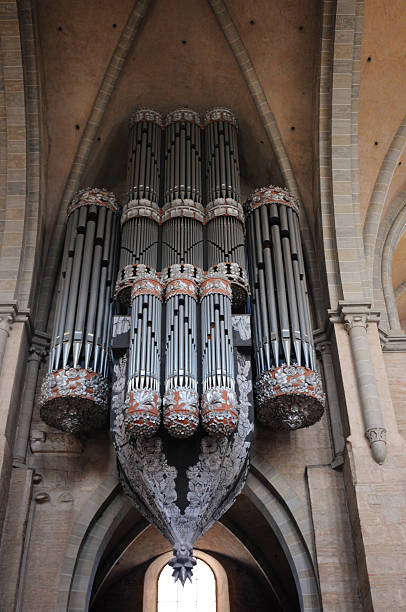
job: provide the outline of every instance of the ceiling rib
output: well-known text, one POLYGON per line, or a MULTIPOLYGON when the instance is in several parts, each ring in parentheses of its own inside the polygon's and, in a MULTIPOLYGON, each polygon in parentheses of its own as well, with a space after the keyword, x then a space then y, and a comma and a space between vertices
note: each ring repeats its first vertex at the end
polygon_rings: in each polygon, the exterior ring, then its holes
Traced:
POLYGON ((52 233, 52 240, 48 250, 40 294, 40 301, 36 324, 37 329, 46 329, 48 315, 63 237, 65 221, 65 210, 75 192, 79 187, 83 173, 89 158, 90 152, 105 111, 142 21, 150 5, 153 0, 136 0, 105 72, 72 164, 59 209, 58 215, 52 233))

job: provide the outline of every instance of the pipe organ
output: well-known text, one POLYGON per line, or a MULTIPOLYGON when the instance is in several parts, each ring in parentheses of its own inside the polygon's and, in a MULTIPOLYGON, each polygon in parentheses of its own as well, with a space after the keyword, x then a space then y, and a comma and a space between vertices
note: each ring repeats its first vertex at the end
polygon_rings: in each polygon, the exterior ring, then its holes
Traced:
POLYGON ((248 451, 253 429, 253 413, 250 395, 250 357, 233 344, 241 321, 245 337, 250 338, 249 313, 253 329, 253 361, 256 369, 255 398, 257 421, 273 429, 294 429, 314 424, 323 414, 324 396, 316 366, 299 223, 299 202, 284 189, 272 186, 256 190, 243 208, 241 204, 236 117, 228 109, 216 108, 205 113, 203 121, 194 110, 179 108, 165 117, 150 109, 136 110, 129 123, 128 197, 121 214, 121 246, 118 239, 121 209, 113 194, 102 189, 80 190, 69 207, 48 370, 40 394, 41 415, 45 423, 71 433, 81 433, 107 425, 111 386, 113 390, 111 425, 122 485, 142 513, 172 542, 174 576, 183 582, 192 575, 194 541, 229 508, 245 483, 248 466, 248 451), (111 333, 113 305, 129 326, 125 349, 111 364, 111 333))
POLYGON ((68 220, 58 288, 55 319, 50 352, 49 371, 43 383, 40 404, 41 417, 48 424, 71 433, 77 433, 106 426, 110 393, 108 383, 114 278, 116 274, 117 238, 120 208, 113 194, 101 189, 86 189, 78 192, 67 210, 68 220))
POLYGON ((324 396, 320 377, 315 370, 315 357, 299 225, 299 201, 284 189, 270 186, 256 191, 248 200, 246 208, 247 241, 252 299, 254 331, 254 353, 258 376, 256 384, 256 404, 258 421, 274 429, 295 429, 308 426, 320 419, 324 409, 324 396))
POLYGON ((237 139, 237 121, 234 115, 226 109, 216 108, 206 113, 205 118, 206 150, 206 185, 207 195, 206 216, 205 220, 207 225, 207 252, 209 273, 225 275, 231 282, 233 297, 233 302, 235 309, 243 307, 248 297, 248 284, 245 269, 245 251, 243 210, 240 201, 240 184, 237 139))

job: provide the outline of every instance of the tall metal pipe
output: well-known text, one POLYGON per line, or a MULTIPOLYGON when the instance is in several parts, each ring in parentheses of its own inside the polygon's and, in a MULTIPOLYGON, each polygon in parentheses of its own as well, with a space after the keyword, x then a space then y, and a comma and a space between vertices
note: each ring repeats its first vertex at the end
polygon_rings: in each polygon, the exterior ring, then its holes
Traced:
POLYGON ((249 295, 248 281, 245 270, 244 227, 244 217, 240 199, 239 183, 236 173, 231 173, 231 168, 235 166, 235 162, 238 158, 237 139, 238 124, 235 115, 227 109, 221 108, 216 108, 206 112, 204 119, 206 135, 206 168, 205 172, 207 197, 206 214, 208 253, 208 265, 210 274, 224 274, 231 281, 233 296, 233 307, 238 313, 244 306, 249 295))
POLYGON ((160 366, 160 340, 162 289, 162 285, 156 274, 152 273, 150 275, 138 278, 134 282, 132 288, 130 343, 127 397, 123 409, 124 421, 127 432, 132 436, 150 437, 156 433, 161 421, 161 400, 159 392, 160 366))
POLYGON ((189 347, 191 367, 187 368, 185 359, 186 353, 183 349, 183 343, 185 328, 188 336, 196 337, 197 303, 197 283, 186 271, 170 277, 166 284, 166 343, 165 348, 166 356, 165 379, 165 388, 163 418, 164 425, 170 435, 179 438, 190 437, 197 429, 199 422, 199 400, 197 392, 197 348, 195 344, 189 347), (185 320, 185 311, 184 304, 187 304, 188 321, 185 320), (188 368, 188 375, 183 375, 188 368), (182 342, 178 343, 181 334, 182 342))
POLYGON ((95 340, 95 321, 111 320, 111 291, 106 295, 106 283, 101 280, 105 270, 106 282, 108 261, 112 274, 117 246, 117 218, 121 210, 113 193, 100 189, 87 189, 78 192, 67 210, 68 220, 66 260, 62 260, 61 277, 61 292, 51 345, 52 367, 42 384, 40 403, 41 418, 50 425, 73 434, 106 426, 110 394, 108 382, 106 377, 108 362, 106 349, 110 332, 108 323, 100 327, 98 340, 105 353, 104 359, 93 349, 95 340), (64 346, 62 356, 60 351, 62 337, 64 346), (90 289, 92 293, 91 300, 87 297, 90 289))
POLYGON ((245 210, 250 278, 254 306, 252 315, 255 333, 254 338, 257 374, 257 380, 255 384, 257 416, 261 423, 273 429, 288 430, 309 426, 322 417, 325 400, 320 377, 314 368, 314 361, 310 361, 310 356, 314 354, 308 298, 305 292, 305 273, 301 249, 298 212, 299 201, 283 188, 270 186, 258 190, 251 195, 246 204, 245 210), (272 350, 270 362, 267 342, 270 330, 272 350), (282 346, 278 351, 280 337, 282 346))
POLYGON ((210 435, 222 436, 229 435, 235 430, 238 420, 237 403, 235 389, 232 332, 231 305, 232 292, 231 285, 227 279, 222 277, 207 276, 201 285, 201 306, 203 322, 202 329, 203 390, 202 403, 202 425, 210 435))
POLYGON ((160 222, 159 195, 162 121, 161 115, 152 109, 140 109, 135 112, 130 119, 129 125, 131 145, 129 151, 128 170, 129 200, 125 207, 121 218, 122 234, 120 257, 120 269, 118 275, 115 294, 116 299, 122 304, 129 306, 131 301, 131 290, 132 284, 135 278, 133 265, 144 264, 156 267, 158 248, 158 230, 160 222))

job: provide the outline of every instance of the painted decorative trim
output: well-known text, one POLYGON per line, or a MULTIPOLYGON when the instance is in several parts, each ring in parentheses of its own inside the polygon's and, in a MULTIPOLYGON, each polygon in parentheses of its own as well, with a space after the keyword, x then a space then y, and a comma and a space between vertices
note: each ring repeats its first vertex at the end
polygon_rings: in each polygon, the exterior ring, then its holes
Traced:
POLYGON ((146 199, 137 199, 135 200, 131 200, 124 206, 121 218, 121 225, 133 218, 145 217, 153 220, 159 225, 161 221, 161 214, 160 209, 157 203, 151 201, 146 199))
POLYGON ((245 217, 247 218, 250 213, 257 208, 263 205, 267 205, 272 204, 289 206, 291 208, 298 214, 299 214, 300 205, 299 200, 286 189, 277 186, 269 185, 268 187, 264 187, 256 190, 248 197, 245 207, 245 217))
POLYGON ((200 287, 200 295, 202 299, 211 294, 221 294, 227 297, 231 300, 232 294, 231 285, 227 278, 223 277, 219 275, 213 276, 210 275, 205 278, 200 287))
POLYGON ((238 130, 238 122, 237 118, 233 112, 229 109, 220 107, 217 107, 210 110, 206 111, 204 118, 204 125, 206 126, 210 123, 217 121, 222 121, 227 122, 233 125, 238 130))
POLYGON ((196 112, 190 109, 186 108, 180 108, 174 110, 167 114, 165 121, 165 127, 174 122, 182 121, 195 123, 200 126, 201 124, 201 119, 200 115, 196 112))
POLYGON ((158 393, 149 389, 137 389, 135 390, 130 390, 123 408, 124 425, 127 432, 130 436, 140 436, 148 438, 154 435, 157 431, 160 425, 161 419, 161 399, 158 393))
POLYGON ((130 116, 129 121, 129 129, 131 129, 136 123, 141 122, 151 122, 156 124, 161 127, 163 122, 163 118, 161 114, 154 110, 145 108, 141 108, 134 111, 134 113, 130 116))
POLYGON ((190 199, 186 199, 182 200, 178 198, 177 199, 173 199, 165 205, 162 210, 161 223, 164 223, 173 218, 188 218, 196 220, 203 224, 204 222, 204 208, 200 203, 190 199))
MULTIPOLYGON (((144 264, 129 264, 120 270, 118 274, 114 297, 121 304, 126 305, 130 305, 132 288, 136 281, 142 279, 159 282, 157 274, 153 268, 144 264)), ((156 295, 162 300, 162 288, 160 291, 161 295, 156 295)), ((157 290, 159 294, 159 288, 157 287, 157 290)))
POLYGON ((204 428, 209 435, 220 436, 229 436, 235 429, 238 422, 237 399, 235 392, 227 387, 215 387, 207 390, 202 397, 202 407, 201 412, 202 420, 202 424, 204 428))
POLYGON ((292 430, 312 425, 318 421, 324 413, 325 399, 321 379, 318 373, 302 366, 290 365, 284 365, 272 369, 259 376, 255 385, 257 417, 260 423, 275 430, 292 430))
POLYGON ((185 263, 183 264, 174 264, 168 267, 164 268, 160 274, 163 283, 168 283, 170 280, 183 278, 184 279, 191 280, 199 284, 203 280, 204 276, 203 270, 197 266, 190 264, 185 263))
POLYGON ((49 373, 45 378, 41 386, 40 403, 40 411, 41 419, 49 425, 66 432, 75 434, 103 428, 107 426, 107 419, 110 402, 110 388, 107 380, 98 373, 80 368, 68 368, 49 373))
POLYGON ((161 300, 162 300, 163 289, 161 281, 156 277, 154 279, 152 276, 149 278, 138 278, 134 281, 131 293, 131 299, 134 300, 137 296, 142 295, 151 295, 161 300))
POLYGON ((67 208, 67 214, 68 218, 77 208, 84 206, 91 206, 91 205, 109 208, 111 210, 115 213, 121 213, 121 206, 113 193, 103 188, 92 188, 88 187, 88 188, 80 190, 76 193, 71 202, 67 208))
POLYGON ((178 278, 174 278, 167 282, 165 290, 165 300, 167 301, 176 295, 187 295, 191 297, 196 300, 198 299, 198 289, 196 281, 183 277, 178 278))
POLYGON ((199 397, 197 393, 191 389, 179 387, 176 387, 166 392, 163 401, 163 422, 166 429, 171 436, 177 438, 186 438, 192 436, 198 428, 199 422, 199 397))

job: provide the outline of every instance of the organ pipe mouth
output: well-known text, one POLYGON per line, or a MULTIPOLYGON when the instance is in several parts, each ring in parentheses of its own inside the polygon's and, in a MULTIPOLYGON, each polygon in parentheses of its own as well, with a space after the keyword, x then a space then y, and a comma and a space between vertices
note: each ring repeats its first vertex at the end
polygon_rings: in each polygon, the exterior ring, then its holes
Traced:
POLYGON ((255 209, 264 204, 272 204, 290 206, 298 215, 300 207, 300 203, 298 199, 285 188, 271 185, 265 187, 256 189, 248 198, 245 205, 245 217, 247 218, 250 213, 255 209))

